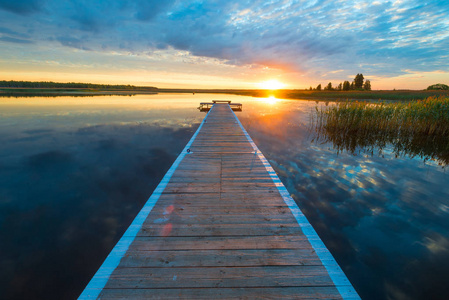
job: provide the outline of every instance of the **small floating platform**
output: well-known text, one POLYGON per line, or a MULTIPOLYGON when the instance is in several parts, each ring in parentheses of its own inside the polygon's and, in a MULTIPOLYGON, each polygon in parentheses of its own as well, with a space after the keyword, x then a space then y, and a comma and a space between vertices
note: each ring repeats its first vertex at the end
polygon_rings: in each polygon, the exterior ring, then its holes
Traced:
POLYGON ((228 104, 232 111, 242 111, 242 104, 240 103, 231 103, 231 101, 229 100, 212 100, 212 102, 201 102, 199 107, 197 108, 202 112, 207 112, 211 109, 214 104, 228 104))
POLYGON ((233 111, 229 102, 224 103, 216 100, 198 129, 162 180, 128 229, 84 290, 79 299, 293 299, 360 299, 351 284, 263 155, 252 140, 233 111))

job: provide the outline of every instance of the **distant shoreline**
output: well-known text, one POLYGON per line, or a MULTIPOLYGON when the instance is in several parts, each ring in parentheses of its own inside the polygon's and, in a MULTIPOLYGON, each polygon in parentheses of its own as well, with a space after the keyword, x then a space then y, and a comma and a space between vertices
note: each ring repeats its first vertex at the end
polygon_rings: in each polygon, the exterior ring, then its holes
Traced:
POLYGON ((378 100, 385 101, 390 100, 395 101, 407 101, 424 99, 430 97, 449 96, 449 91, 427 90, 384 90, 362 91, 318 91, 283 89, 285 90, 261 90, 239 89, 177 89, 157 88, 145 89, 141 88, 137 89, 115 89, 69 88, 31 88, 9 87, 0 87, 0 97, 44 97, 67 96, 99 96, 118 95, 129 96, 141 94, 176 93, 198 93, 227 94, 265 98, 272 97, 283 99, 288 99, 324 101, 368 100, 378 100))

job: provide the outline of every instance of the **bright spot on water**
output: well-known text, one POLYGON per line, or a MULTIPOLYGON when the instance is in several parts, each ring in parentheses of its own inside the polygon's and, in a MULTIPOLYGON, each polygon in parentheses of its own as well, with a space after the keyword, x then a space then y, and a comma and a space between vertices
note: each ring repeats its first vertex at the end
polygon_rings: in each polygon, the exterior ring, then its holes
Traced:
POLYGON ((272 96, 271 96, 267 98, 264 98, 264 101, 269 104, 274 104, 278 102, 278 99, 276 97, 272 96))

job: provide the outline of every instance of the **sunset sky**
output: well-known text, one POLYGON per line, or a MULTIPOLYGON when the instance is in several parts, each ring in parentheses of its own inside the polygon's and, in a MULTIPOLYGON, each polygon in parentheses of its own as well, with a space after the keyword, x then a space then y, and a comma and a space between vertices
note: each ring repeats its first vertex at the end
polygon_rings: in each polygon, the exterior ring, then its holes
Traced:
POLYGON ((289 88, 305 88, 331 82, 335 85, 345 80, 352 80, 358 72, 370 79, 374 89, 423 89, 434 83, 449 83, 449 1, 337 1, 250 1, 102 0, 63 1, 59 0, 0 0, 0 80, 20 80, 69 82, 118 83, 164 87, 215 88, 260 88, 262 82, 277 80, 289 88))

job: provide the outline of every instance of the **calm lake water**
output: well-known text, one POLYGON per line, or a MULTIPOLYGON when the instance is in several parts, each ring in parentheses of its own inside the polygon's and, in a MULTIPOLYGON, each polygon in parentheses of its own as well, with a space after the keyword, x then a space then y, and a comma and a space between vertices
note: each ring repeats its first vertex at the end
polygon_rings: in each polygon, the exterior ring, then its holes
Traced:
POLYGON ((311 142, 315 136, 308 130, 310 115, 317 105, 314 101, 294 101, 221 95, 162 94, 158 95, 37 98, 0 98, 0 299, 73 299, 78 296, 129 225, 206 115, 195 109, 200 102, 215 99, 226 99, 243 103, 243 112, 236 113, 253 139, 278 173, 281 179, 363 299, 447 299, 449 295, 449 189, 447 170, 432 161, 423 162, 419 157, 396 157, 387 147, 381 155, 368 155, 361 149, 356 154, 336 151, 332 144, 311 142))

